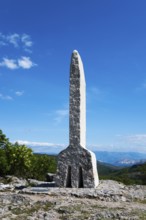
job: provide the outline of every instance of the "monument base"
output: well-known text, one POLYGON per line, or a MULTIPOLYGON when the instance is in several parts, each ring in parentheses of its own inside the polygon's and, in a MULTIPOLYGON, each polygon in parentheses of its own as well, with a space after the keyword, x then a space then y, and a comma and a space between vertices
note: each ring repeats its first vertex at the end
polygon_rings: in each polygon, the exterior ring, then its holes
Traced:
POLYGON ((69 146, 69 147, 59 153, 58 157, 58 161, 57 174, 55 179, 56 185, 56 186, 60 187, 85 188, 95 188, 99 185, 99 180, 97 170, 97 163, 96 158, 94 153, 80 146, 69 146))

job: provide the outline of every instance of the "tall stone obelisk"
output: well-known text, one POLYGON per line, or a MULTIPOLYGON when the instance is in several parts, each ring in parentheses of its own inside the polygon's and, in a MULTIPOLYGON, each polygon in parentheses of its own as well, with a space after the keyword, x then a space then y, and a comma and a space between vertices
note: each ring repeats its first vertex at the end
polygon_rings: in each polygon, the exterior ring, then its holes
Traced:
POLYGON ((86 149, 86 86, 83 65, 79 54, 75 49, 72 54, 71 60, 70 71, 70 100, 69 129, 70 129, 69 134, 69 146, 58 155, 58 161, 56 179, 56 185, 60 187, 88 188, 95 188, 99 183, 96 158, 94 153, 86 149))
POLYGON ((83 66, 82 61, 79 54, 75 49, 72 54, 71 60, 70 71, 70 113, 69 118, 70 128, 69 132, 70 136, 70 146, 76 146, 81 145, 79 146, 85 147, 86 145, 86 94, 85 96, 86 90, 86 86, 83 66))

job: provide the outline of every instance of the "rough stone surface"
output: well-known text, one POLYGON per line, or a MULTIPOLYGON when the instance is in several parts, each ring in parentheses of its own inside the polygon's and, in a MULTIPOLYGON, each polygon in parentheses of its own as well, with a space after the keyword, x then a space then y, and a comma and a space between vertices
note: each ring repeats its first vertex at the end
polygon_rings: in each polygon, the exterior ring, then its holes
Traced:
POLYGON ((77 51, 73 51, 71 59, 70 72, 70 108, 69 123, 70 121, 69 142, 70 142, 69 147, 61 152, 58 156, 58 163, 57 174, 55 180, 57 186, 62 187, 85 188, 95 188, 99 183, 98 175, 97 171, 96 158, 94 153, 86 149, 86 86, 83 65, 79 54, 77 51))
POLYGON ((122 184, 115 181, 108 180, 100 181, 99 185, 96 189, 90 188, 47 188, 42 188, 42 192, 40 192, 41 188, 35 188, 35 192, 33 191, 34 187, 25 189, 19 191, 15 190, 12 192, 8 191, 0 192, 0 219, 5 220, 17 219, 26 220, 57 220, 61 219, 68 220, 74 220, 78 219, 83 220, 87 219, 88 220, 104 220, 102 219, 108 220, 112 219, 117 220, 142 220, 146 219, 146 186, 142 186, 136 185, 126 186, 122 184))
MULTIPOLYGON (((98 178, 95 174, 94 172, 93 165, 93 160, 92 153, 85 149, 80 146, 76 147, 70 146, 69 147, 60 153, 58 157, 58 169, 57 176, 55 181, 57 186, 61 187, 65 187, 82 188, 95 188, 98 184, 97 182, 98 178)), ((95 170, 96 172, 96 167, 95 170)))
POLYGON ((52 181, 53 182, 48 182, 40 181, 33 179, 28 179, 28 184, 35 187, 54 187, 55 185, 56 184, 52 181))
POLYGON ((69 138, 70 144, 68 145, 73 146, 79 146, 86 147, 86 86, 84 72, 82 61, 78 52, 77 51, 73 51, 71 59, 70 70, 70 108, 69 121, 70 125, 69 134, 70 136, 69 138))

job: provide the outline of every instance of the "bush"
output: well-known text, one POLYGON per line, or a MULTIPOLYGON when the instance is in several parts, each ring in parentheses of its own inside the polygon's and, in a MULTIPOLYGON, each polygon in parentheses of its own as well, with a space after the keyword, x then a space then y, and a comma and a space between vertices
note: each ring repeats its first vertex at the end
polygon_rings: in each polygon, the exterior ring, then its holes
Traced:
POLYGON ((47 172, 51 172, 52 173, 56 171, 56 158, 52 156, 45 155, 33 154, 33 150, 24 145, 19 145, 16 141, 15 145, 10 143, 8 138, 3 134, 2 130, 0 130, 0 174, 1 176, 8 175, 14 175, 19 177, 28 178, 34 178, 40 180, 45 180, 47 172))

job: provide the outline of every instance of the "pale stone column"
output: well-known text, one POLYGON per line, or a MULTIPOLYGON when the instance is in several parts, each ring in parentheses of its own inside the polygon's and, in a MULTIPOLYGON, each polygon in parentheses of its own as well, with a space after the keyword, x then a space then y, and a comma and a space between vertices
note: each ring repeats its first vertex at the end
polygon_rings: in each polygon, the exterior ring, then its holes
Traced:
POLYGON ((69 146, 64 150, 59 153, 58 158, 57 172, 55 181, 57 186, 61 187, 84 188, 94 188, 98 186, 99 180, 97 170, 97 163, 96 158, 94 153, 86 149, 86 86, 83 65, 79 54, 75 49, 72 54, 70 68, 70 109, 69 120, 70 124, 69 139, 69 146))
POLYGON ((86 86, 83 66, 82 61, 79 54, 75 49, 72 54, 71 60, 70 71, 70 115, 69 119, 70 123, 70 138, 69 136, 70 142, 70 146, 79 146, 79 145, 85 148, 86 146, 86 94, 86 86))

